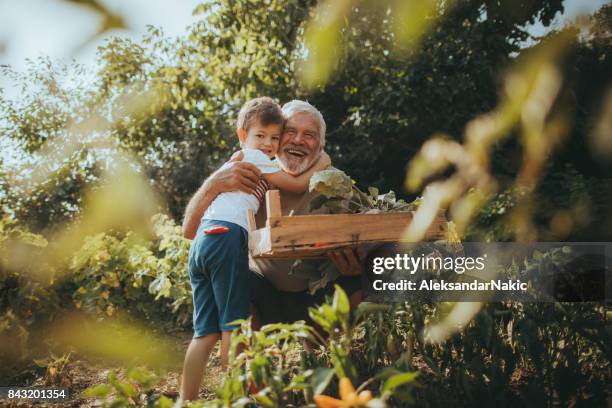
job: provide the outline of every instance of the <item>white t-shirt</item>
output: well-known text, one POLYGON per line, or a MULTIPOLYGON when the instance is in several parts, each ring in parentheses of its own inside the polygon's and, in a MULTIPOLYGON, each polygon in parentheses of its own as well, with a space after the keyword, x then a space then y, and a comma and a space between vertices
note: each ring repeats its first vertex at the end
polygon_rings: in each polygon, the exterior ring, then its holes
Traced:
MULTIPOLYGON (((259 200, 253 195, 239 191, 220 193, 209 206, 201 219, 217 220, 235 223, 248 230, 247 216, 246 214, 248 209, 252 209, 256 213, 259 208, 259 200)), ((243 149, 242 151, 244 156, 242 161, 252 163, 264 174, 279 172, 280 168, 265 154, 259 150, 255 149, 243 149)), ((227 167, 230 164, 226 163, 221 168, 227 167)))

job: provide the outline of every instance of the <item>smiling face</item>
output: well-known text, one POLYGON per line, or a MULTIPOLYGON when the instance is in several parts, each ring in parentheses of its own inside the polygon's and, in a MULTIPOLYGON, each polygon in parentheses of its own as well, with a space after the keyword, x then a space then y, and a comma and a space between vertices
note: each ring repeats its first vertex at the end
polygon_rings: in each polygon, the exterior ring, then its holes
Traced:
POLYGON ((321 152, 319 123, 309 112, 297 112, 286 120, 277 156, 281 167, 286 173, 293 175, 297 175, 301 174, 312 166, 321 152))
POLYGON ((257 122, 248 127, 248 131, 242 128, 238 128, 237 133, 242 147, 260 150, 270 158, 274 158, 278 151, 282 128, 282 126, 278 124, 263 125, 257 122))

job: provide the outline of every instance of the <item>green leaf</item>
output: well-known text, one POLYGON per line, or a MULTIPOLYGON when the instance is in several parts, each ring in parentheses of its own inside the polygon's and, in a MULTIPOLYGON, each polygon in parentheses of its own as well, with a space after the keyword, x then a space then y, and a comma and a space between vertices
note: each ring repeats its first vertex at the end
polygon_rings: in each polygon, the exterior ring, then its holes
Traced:
POLYGON ((275 404, 273 400, 264 393, 265 389, 253 396, 259 404, 263 405, 264 407, 268 407, 273 408, 277 406, 277 404, 275 404))
POLYGON ((316 368, 312 376, 311 381, 312 386, 314 394, 317 395, 322 394, 329 384, 333 377, 335 372, 332 368, 316 368))
POLYGON ((335 311, 340 315, 340 317, 344 318, 348 317, 350 310, 350 303, 348 298, 345 292, 340 286, 336 284, 335 287, 335 291, 332 306, 335 311))
POLYGON ((352 194, 352 182, 349 176, 346 175, 343 171, 335 169, 330 169, 317 172, 310 178, 309 191, 316 191, 328 198, 338 197, 343 198, 349 198, 352 194))
POLYGON ((112 387, 108 384, 100 384, 95 386, 88 388, 81 393, 81 398, 92 398, 96 397, 101 398, 105 397, 112 391, 112 387))
POLYGON ((411 372, 399 374, 393 376, 386 380, 383 386, 383 393, 388 393, 392 394, 397 387, 407 384, 412 383, 418 376, 420 372, 416 371, 415 372, 411 372))
POLYGON ((315 87, 323 85, 328 81, 338 62, 341 39, 341 32, 342 28, 345 23, 345 16, 349 11, 352 3, 350 0, 322 1, 316 8, 312 19, 307 26, 305 31, 304 38, 305 47, 308 51, 307 56, 303 61, 299 70, 302 82, 306 87, 311 89, 315 87))
POLYGON ((161 395, 156 404, 156 408, 169 408, 173 407, 174 403, 172 400, 167 397, 163 395, 161 395))
POLYGON ((331 332, 332 327, 332 323, 325 314, 322 306, 318 309, 312 308, 309 309, 309 315, 314 322, 322 328, 325 332, 331 332))

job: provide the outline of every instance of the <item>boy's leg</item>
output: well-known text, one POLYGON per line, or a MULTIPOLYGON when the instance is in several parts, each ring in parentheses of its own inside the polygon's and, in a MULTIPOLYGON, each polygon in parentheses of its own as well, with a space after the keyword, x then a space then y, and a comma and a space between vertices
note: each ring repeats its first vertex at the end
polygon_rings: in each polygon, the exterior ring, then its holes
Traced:
POLYGON ((231 343, 231 331, 239 326, 230 323, 240 319, 247 319, 249 315, 249 291, 248 248, 248 232, 238 225, 227 223, 230 231, 219 236, 218 239, 226 241, 217 253, 216 268, 212 268, 212 285, 217 309, 219 313, 219 327, 222 333, 221 356, 221 361, 223 369, 227 366, 229 350, 231 343))
POLYGON ((214 333, 205 336, 192 339, 185 356, 181 386, 181 399, 186 400, 193 400, 198 399, 199 388, 209 356, 220 337, 218 333, 214 333))
POLYGON ((209 258, 209 253, 214 250, 214 241, 200 234, 200 230, 208 224, 202 223, 190 249, 188 269, 192 290, 193 304, 193 320, 194 336, 188 348, 185 356, 181 386, 181 398, 185 400, 197 399, 200 383, 211 352, 220 336, 218 315, 210 273, 204 267, 204 261, 209 258))
POLYGON ((221 346, 220 350, 221 356, 221 369, 226 371, 229 360, 229 351, 231 344, 231 331, 223 331, 221 337, 221 346))

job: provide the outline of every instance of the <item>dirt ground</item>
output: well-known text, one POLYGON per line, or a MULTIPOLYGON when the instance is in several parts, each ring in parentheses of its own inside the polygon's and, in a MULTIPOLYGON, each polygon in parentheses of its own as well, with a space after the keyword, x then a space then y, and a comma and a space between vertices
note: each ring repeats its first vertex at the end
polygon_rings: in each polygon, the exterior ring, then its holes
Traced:
MULTIPOLYGON (((111 365, 104 361, 90 358, 86 359, 73 355, 68 363, 52 384, 50 384, 44 369, 40 370, 33 381, 29 381, 23 386, 34 387, 64 387, 70 389, 70 402, 64 403, 39 403, 35 404, 18 402, 0 401, 0 407, 28 407, 32 406, 39 407, 101 407, 104 401, 94 398, 80 399, 79 395, 88 388, 96 385, 108 383, 109 373, 115 372, 118 379, 122 379, 126 375, 127 369, 119 364, 111 365)), ((222 372, 220 368, 219 350, 218 346, 211 356, 208 365, 203 381, 200 393, 200 399, 209 400, 215 398, 215 391, 219 385, 222 378, 222 372)), ((180 371, 169 371, 154 388, 154 393, 164 395, 174 400, 178 397, 180 371)), ((186 349, 191 337, 190 333, 181 333, 176 335, 177 339, 177 347, 184 352, 186 349)))

